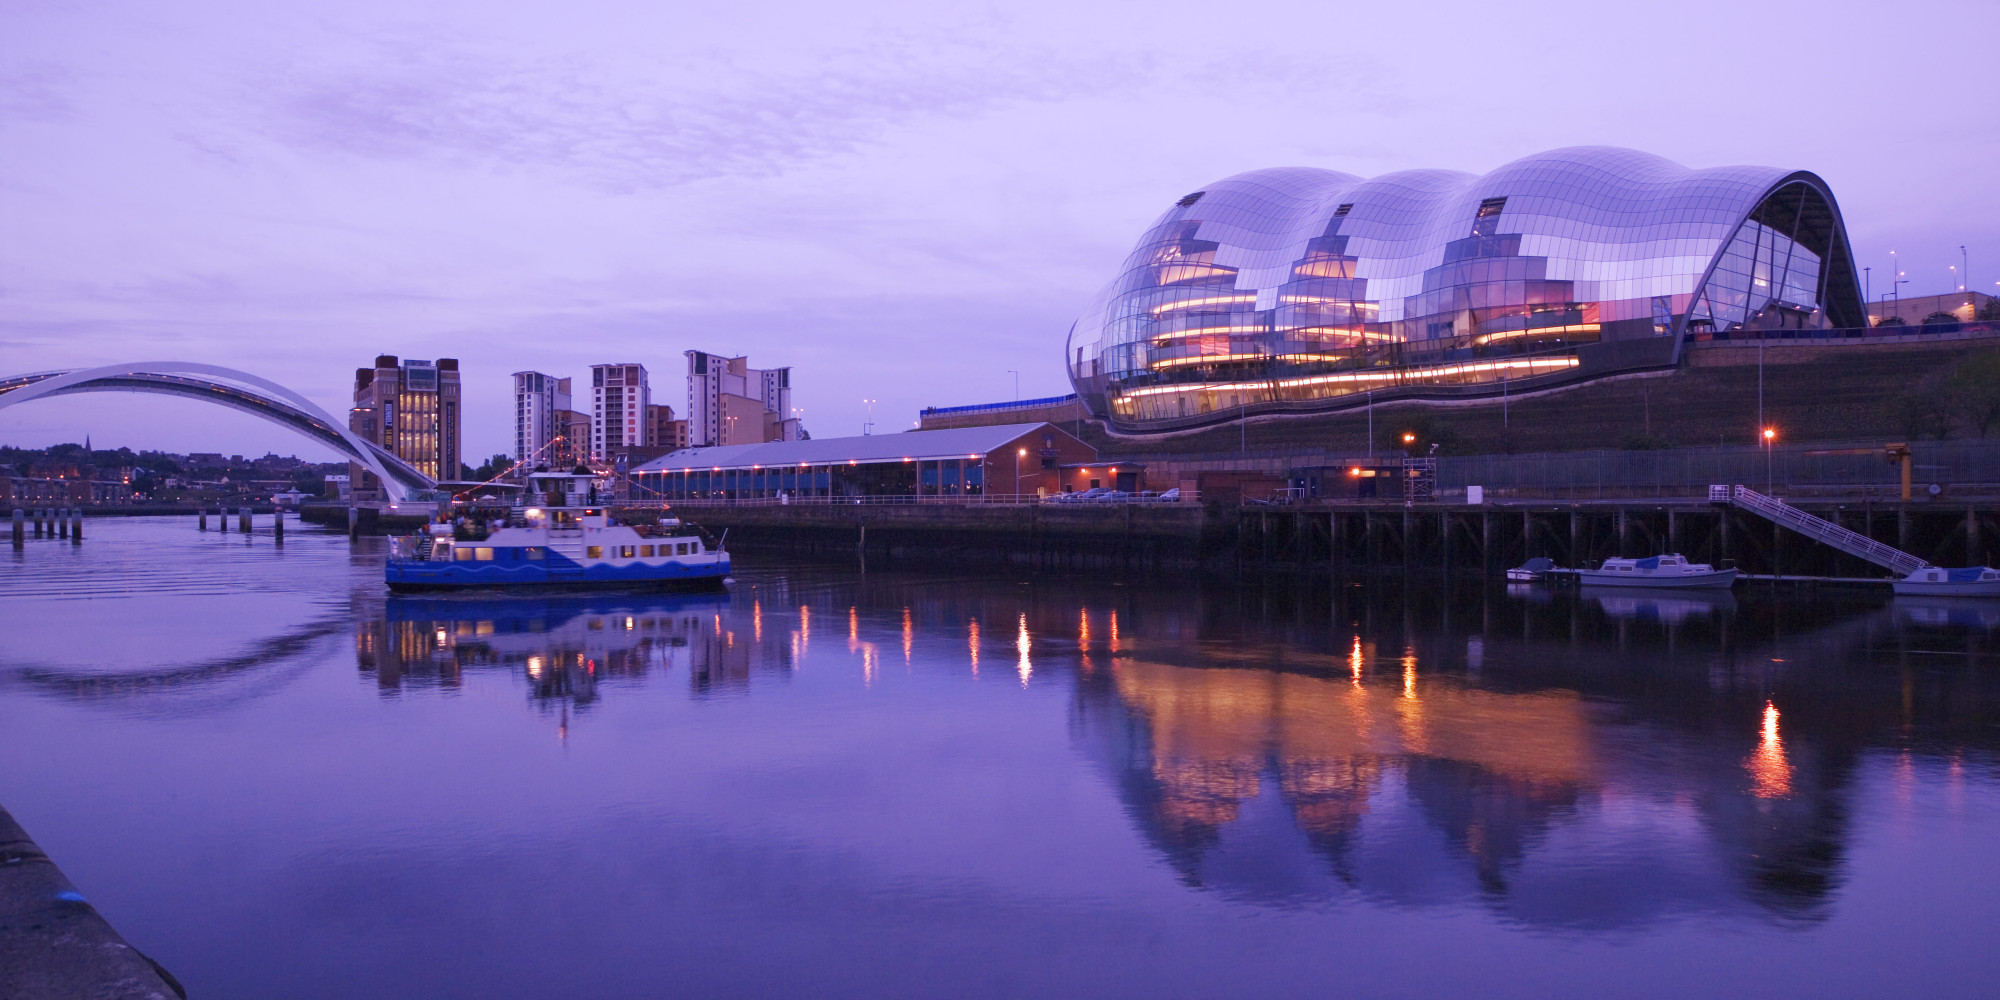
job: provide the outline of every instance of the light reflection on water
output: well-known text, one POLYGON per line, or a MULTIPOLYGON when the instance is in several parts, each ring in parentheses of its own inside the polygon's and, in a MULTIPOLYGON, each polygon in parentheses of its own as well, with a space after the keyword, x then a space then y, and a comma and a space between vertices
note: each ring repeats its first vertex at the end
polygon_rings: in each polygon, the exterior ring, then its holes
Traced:
POLYGON ((1364 992, 1596 995, 1613 980, 1622 995, 1980 993, 1996 963, 1949 929, 1997 917, 1994 640, 2000 617, 1976 604, 1734 595, 1553 595, 1454 581, 1150 588, 1108 580, 960 580, 940 574, 743 567, 731 595, 386 598, 377 553, 306 532, 285 542, 198 535, 181 523, 103 521, 81 549, 30 548, 0 573, 11 630, 0 668, 0 797, 128 934, 206 996, 499 995, 1134 995, 1235 995, 1343 987, 1364 992), (980 677, 981 654, 1012 657, 1014 670, 980 677))

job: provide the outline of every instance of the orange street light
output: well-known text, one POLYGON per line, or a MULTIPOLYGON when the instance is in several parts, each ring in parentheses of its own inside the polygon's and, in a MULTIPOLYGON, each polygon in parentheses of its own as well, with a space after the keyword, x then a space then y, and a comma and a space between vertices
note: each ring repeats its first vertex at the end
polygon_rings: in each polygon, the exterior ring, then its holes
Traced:
POLYGON ((1405 444, 1413 444, 1417 437, 1412 433, 1407 432, 1402 435, 1402 439, 1405 444))

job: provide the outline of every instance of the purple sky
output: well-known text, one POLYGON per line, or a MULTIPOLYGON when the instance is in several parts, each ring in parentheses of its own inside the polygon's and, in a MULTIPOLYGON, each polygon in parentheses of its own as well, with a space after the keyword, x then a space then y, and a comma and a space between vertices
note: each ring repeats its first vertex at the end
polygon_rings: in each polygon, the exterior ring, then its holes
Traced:
MULTIPOLYGON (((1881 4, 1689 2, 1644 9, 1594 3, 1377 5, 1297 4, 609 4, 200 2, 78 4, 0 0, 0 374, 156 358, 228 364, 283 382, 341 413, 353 369, 380 353, 459 357, 467 377, 467 456, 502 451, 511 440, 510 372, 526 368, 586 377, 589 363, 638 360, 652 368, 656 401, 684 405, 683 349, 750 354, 754 365, 790 365, 807 428, 820 437, 857 433, 870 396, 879 432, 910 426, 921 406, 981 402, 1028 396, 1067 392, 1059 355, 1067 326, 1151 219, 1185 192, 1241 170, 1297 163, 1367 175, 1423 166, 1483 172, 1524 154, 1575 143, 1635 146, 1695 166, 1752 163, 1809 168, 1829 179, 1878 292, 1896 249, 1913 295, 1948 291, 1960 244, 1969 246, 1972 288, 1993 291, 2000 276, 2000 131, 1989 72, 2000 12, 1991 1, 1881 4)), ((166 398, 91 395, 0 410, 0 442, 35 446, 83 438, 138 447, 314 454, 314 446, 247 416, 166 398)))

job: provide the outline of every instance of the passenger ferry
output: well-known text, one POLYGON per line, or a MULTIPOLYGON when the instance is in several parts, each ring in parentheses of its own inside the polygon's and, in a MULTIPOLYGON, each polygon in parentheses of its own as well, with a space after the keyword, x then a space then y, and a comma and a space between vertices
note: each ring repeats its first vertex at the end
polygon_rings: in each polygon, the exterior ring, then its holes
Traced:
POLYGON ((1599 568, 1575 571, 1580 584, 1587 587, 1596 586, 1708 589, 1726 589, 1732 585, 1737 574, 1735 568, 1717 569, 1708 564, 1689 563, 1682 555, 1664 554, 1640 559, 1614 558, 1605 560, 1599 568))
POLYGON ((719 547, 710 547, 696 530, 674 519, 662 519, 658 524, 634 526, 615 523, 600 504, 603 493, 594 475, 537 472, 530 476, 528 505, 520 511, 521 526, 509 525, 478 541, 455 541, 450 524, 431 524, 422 535, 394 539, 384 575, 389 589, 400 592, 489 588, 512 589, 712 589, 721 586, 730 571, 730 556, 719 547))

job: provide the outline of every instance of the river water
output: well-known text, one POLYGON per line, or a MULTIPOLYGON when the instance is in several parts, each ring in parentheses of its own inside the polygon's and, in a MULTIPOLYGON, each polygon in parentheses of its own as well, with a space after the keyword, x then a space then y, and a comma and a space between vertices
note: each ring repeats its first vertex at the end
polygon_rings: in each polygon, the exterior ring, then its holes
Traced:
POLYGON ((1437 577, 1257 584, 1224 580, 1002 577, 785 565, 742 555, 728 595, 403 600, 382 593, 380 540, 196 531, 188 519, 103 519, 81 546, 39 540, 0 558, 0 799, 122 933, 204 998, 800 996, 846 997, 1621 996, 1987 996, 1995 990, 2000 916, 2000 607, 1858 595, 1561 595, 1437 577))

